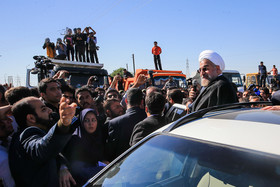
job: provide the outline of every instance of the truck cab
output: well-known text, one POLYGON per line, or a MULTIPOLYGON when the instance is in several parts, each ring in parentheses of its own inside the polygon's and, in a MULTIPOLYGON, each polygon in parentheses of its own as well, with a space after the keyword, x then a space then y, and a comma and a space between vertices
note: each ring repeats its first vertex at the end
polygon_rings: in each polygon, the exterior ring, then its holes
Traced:
POLYGON ((124 86, 125 90, 127 90, 130 86, 132 84, 135 82, 140 74, 144 74, 149 80, 149 85, 152 85, 161 88, 163 88, 165 84, 168 80, 170 76, 173 77, 174 80, 178 86, 178 87, 182 88, 186 88, 187 87, 186 80, 186 75, 181 72, 183 71, 165 70, 155 70, 141 69, 137 69, 134 77, 125 79, 124 82, 124 86))
POLYGON ((65 70, 69 72, 69 76, 68 80, 74 88, 78 88, 82 86, 87 84, 88 78, 95 75, 95 80, 92 86, 95 87, 101 87, 105 84, 108 84, 108 74, 107 70, 103 69, 103 64, 99 64, 83 62, 78 62, 62 60, 52 59, 48 59, 41 56, 37 56, 35 63, 35 68, 31 69, 27 69, 26 80, 26 86, 30 88, 30 87, 34 87, 38 86, 38 84, 43 78, 52 77, 60 70, 65 70))
MULTIPOLYGON (((225 70, 221 73, 231 82, 234 83, 237 87, 238 91, 243 92, 244 92, 244 89, 242 79, 240 74, 239 71, 235 70, 225 70)), ((199 73, 197 72, 195 76, 191 79, 196 80, 197 80, 198 83, 201 84, 201 79, 199 73)))
POLYGON ((236 70, 225 70, 224 69, 223 74, 230 82, 235 83, 238 89, 238 91, 243 92, 244 90, 242 79, 240 73, 236 70))
MULTIPOLYGON (((246 79, 245 84, 248 89, 249 85, 253 84, 258 85, 260 85, 260 75, 257 73, 247 73, 246 75, 246 79)), ((272 87, 274 83, 273 80, 274 82, 273 76, 269 74, 268 73, 266 80, 266 86, 268 87, 272 87)), ((278 74, 277 79, 280 80, 280 74, 278 74)))

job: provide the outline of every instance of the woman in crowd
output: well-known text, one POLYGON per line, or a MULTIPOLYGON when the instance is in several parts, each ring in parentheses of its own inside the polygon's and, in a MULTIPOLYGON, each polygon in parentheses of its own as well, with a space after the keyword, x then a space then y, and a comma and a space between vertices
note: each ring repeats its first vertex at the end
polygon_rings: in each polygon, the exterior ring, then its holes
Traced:
POLYGON ((80 120, 81 124, 78 128, 65 148, 64 153, 66 157, 70 163, 71 170, 74 178, 78 184, 83 184, 90 178, 99 172, 105 166, 104 162, 107 163, 109 162, 105 161, 104 152, 105 147, 102 138, 101 126, 98 124, 96 111, 92 109, 83 109, 80 114, 80 120))

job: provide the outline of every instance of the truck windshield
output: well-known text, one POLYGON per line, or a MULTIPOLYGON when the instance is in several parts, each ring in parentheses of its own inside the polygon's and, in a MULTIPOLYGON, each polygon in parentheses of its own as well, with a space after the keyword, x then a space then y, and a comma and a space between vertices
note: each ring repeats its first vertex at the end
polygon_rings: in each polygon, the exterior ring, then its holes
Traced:
MULTIPOLYGON (((154 77, 155 85, 156 87, 163 88, 166 82, 168 81, 169 77, 167 76, 156 76, 154 77)), ((186 79, 185 77, 181 77, 177 76, 172 78, 174 78, 174 80, 178 86, 182 88, 186 88, 186 79)))
MULTIPOLYGON (((71 73, 70 83, 73 87, 78 88, 82 86, 87 84, 88 78, 89 80, 90 75, 72 74, 71 73)), ((98 81, 96 82, 94 82, 93 87, 100 87, 100 86, 102 87, 104 83, 104 76, 100 76, 99 78, 98 76, 98 81)))
POLYGON ((237 87, 243 86, 241 77, 239 73, 231 73, 223 72, 223 75, 231 82, 235 83, 237 87))
MULTIPOLYGON (((267 82, 269 83, 267 84, 275 84, 276 82, 273 76, 272 75, 268 75, 268 77, 266 78, 268 78, 267 82)), ((278 80, 280 80, 280 75, 279 75, 275 78, 278 80)))

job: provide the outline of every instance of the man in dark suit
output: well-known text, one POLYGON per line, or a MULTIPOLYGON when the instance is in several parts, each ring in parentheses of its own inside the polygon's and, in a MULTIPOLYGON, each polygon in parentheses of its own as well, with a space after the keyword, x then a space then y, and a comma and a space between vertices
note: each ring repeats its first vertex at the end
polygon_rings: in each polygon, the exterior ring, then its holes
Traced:
POLYGON ((108 127, 109 135, 108 139, 109 161, 111 161, 125 151, 130 147, 129 143, 132 132, 135 125, 139 122, 145 119, 147 116, 143 108, 143 102, 144 102, 143 98, 143 94, 141 90, 137 88, 132 88, 127 91, 127 109, 125 114, 115 118, 109 121, 108 127))
MULTIPOLYGON (((62 98, 59 110, 60 118, 56 125, 52 125, 52 115, 51 117, 52 110, 45 105, 40 99, 33 97, 28 97, 19 101, 13 105, 12 110, 14 116, 20 128, 18 132, 13 136, 9 151, 9 163, 12 175, 17 186, 50 186, 55 187, 60 185, 59 176, 59 172, 65 169, 60 167, 65 163, 60 155, 60 153, 66 144, 70 139, 75 129, 75 125, 72 124, 72 119, 75 113, 76 107, 75 103, 69 105, 65 102, 65 98, 62 98)), ((70 173, 64 172, 64 177, 68 178, 68 180, 62 182, 70 185, 71 181, 75 186, 75 182, 70 173)))
POLYGON ((146 112, 148 117, 142 121, 135 125, 130 141, 131 146, 135 144, 146 136, 158 129, 167 124, 167 119, 163 116, 162 116, 164 108, 165 103, 165 99, 163 95, 161 93, 155 92, 146 96, 145 100, 146 106, 146 112))
POLYGON ((191 106, 192 112, 205 108, 213 106, 225 104, 238 102, 237 96, 232 85, 227 78, 222 75, 222 71, 224 70, 225 66, 224 62, 221 56, 215 52, 210 50, 205 50, 200 54, 199 58, 200 66, 199 71, 201 79, 201 84, 203 87, 200 93, 196 99, 191 106))

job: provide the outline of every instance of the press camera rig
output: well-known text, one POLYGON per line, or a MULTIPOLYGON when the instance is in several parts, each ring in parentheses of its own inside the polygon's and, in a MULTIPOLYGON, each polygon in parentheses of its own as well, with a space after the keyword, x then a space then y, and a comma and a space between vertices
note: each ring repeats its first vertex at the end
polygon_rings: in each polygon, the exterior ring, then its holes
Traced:
POLYGON ((33 56, 33 59, 37 61, 34 62, 35 66, 31 71, 32 74, 38 74, 38 78, 41 80, 45 78, 49 77, 49 71, 52 70, 55 65, 52 62, 52 61, 44 56, 33 56))

